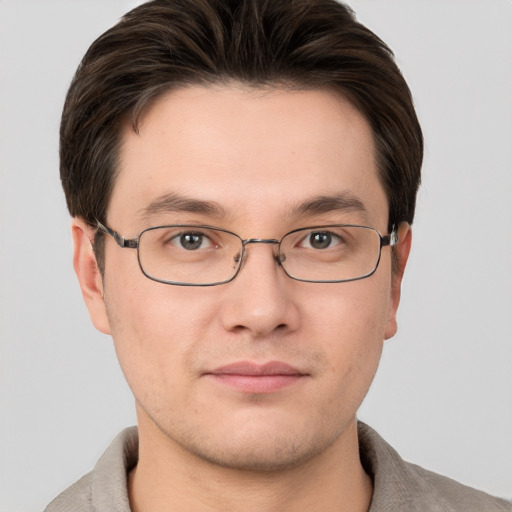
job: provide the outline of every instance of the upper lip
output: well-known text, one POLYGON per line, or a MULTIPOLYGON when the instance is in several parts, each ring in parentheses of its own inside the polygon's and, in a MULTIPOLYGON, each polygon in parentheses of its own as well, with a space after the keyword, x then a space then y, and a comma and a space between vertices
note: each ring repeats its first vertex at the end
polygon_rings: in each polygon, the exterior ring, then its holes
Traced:
POLYGON ((262 364, 246 361, 239 361, 219 367, 208 373, 215 375, 240 375, 255 376, 278 375, 306 375, 294 367, 286 363, 278 361, 272 361, 262 364))

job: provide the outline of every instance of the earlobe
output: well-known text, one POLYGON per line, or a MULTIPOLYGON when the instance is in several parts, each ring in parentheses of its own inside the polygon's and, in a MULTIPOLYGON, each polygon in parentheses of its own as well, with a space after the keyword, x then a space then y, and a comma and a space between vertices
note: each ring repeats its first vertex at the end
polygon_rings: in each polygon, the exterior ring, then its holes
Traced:
POLYGON ((95 327, 103 333, 110 334, 110 328, 104 300, 103 285, 102 279, 97 264, 93 248, 93 243, 95 232, 90 226, 81 219, 75 218, 72 223, 72 233, 74 249, 73 264, 75 272, 78 278, 84 300, 89 312, 92 321, 95 327))
POLYGON ((401 285, 405 269, 411 248, 412 240, 412 231, 411 226, 405 222, 400 225, 398 232, 398 243, 394 248, 396 259, 396 263, 392 269, 389 310, 388 311, 388 320, 385 333, 385 339, 388 339, 395 335, 397 330, 397 324, 396 315, 400 300, 401 290, 401 285))

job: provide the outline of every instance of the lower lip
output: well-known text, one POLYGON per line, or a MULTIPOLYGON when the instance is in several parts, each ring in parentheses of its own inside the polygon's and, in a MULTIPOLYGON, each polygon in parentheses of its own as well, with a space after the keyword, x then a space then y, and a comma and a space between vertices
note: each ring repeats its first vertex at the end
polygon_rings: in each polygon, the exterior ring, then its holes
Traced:
POLYGON ((210 374, 214 379, 221 383, 231 387, 239 391, 247 393, 271 393, 290 386, 301 380, 304 376, 299 374, 289 375, 251 375, 229 374, 210 374))

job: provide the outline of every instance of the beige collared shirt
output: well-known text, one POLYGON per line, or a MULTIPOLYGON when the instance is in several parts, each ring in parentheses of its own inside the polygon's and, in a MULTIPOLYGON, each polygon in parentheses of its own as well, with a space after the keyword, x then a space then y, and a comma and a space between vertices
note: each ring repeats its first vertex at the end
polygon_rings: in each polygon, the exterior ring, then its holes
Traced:
MULTIPOLYGON (((366 471, 372 477, 374 484, 374 492, 369 512, 512 512, 511 503, 463 485, 455 481, 406 462, 372 429, 360 421, 358 426, 361 460, 366 471)), ((94 469, 70 487, 49 504, 44 512, 130 512, 127 485, 127 473, 137 464, 138 450, 138 436, 136 426, 123 431, 115 439, 99 460, 94 469)))

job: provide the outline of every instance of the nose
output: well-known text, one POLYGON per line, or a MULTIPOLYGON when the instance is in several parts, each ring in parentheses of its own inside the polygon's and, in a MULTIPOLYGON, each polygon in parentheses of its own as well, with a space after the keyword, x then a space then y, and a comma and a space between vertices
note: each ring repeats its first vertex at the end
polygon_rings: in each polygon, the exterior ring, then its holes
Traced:
POLYGON ((289 279, 280 267, 275 252, 277 240, 250 239, 245 241, 245 253, 241 268, 236 278, 226 285, 222 311, 222 322, 225 329, 232 332, 248 332, 255 338, 267 336, 277 331, 284 333, 296 330, 300 322, 300 316, 298 306, 292 290, 301 284, 289 279))

